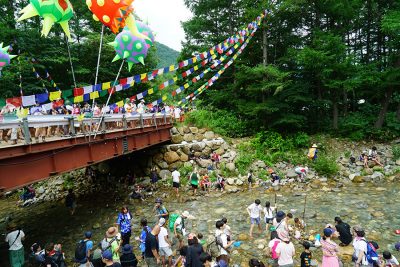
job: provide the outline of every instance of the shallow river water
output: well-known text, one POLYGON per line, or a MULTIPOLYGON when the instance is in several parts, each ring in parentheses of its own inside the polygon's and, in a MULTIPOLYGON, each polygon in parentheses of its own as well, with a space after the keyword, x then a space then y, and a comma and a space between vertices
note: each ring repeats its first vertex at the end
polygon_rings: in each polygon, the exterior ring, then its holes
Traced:
MULTIPOLYGON (((73 257, 76 242, 80 239, 85 231, 93 230, 93 240, 97 242, 101 240, 107 228, 115 222, 117 214, 122 204, 128 204, 134 216, 133 232, 136 237, 140 230, 139 224, 140 218, 145 217, 154 225, 155 217, 151 210, 156 197, 164 195, 165 205, 170 212, 187 210, 196 217, 186 223, 188 230, 195 233, 201 232, 206 239, 214 233, 216 219, 226 216, 236 239, 240 233, 248 235, 249 225, 249 218, 245 209, 258 197, 264 206, 265 201, 274 202, 276 192, 277 196, 278 209, 286 212, 292 212, 295 217, 303 217, 305 194, 307 194, 306 215, 307 231, 314 231, 320 234, 327 223, 333 223, 334 216, 339 216, 352 226, 358 224, 362 225, 366 231, 368 239, 377 241, 380 246, 380 251, 389 250, 399 259, 400 254, 394 251, 394 244, 400 240, 400 236, 396 236, 394 231, 400 228, 400 207, 397 203, 400 189, 400 185, 392 183, 379 185, 371 184, 347 184, 339 190, 335 184, 321 183, 320 189, 294 190, 284 186, 279 192, 261 187, 230 194, 213 192, 210 196, 203 195, 193 198, 189 192, 182 192, 182 196, 178 199, 167 190, 162 190, 147 198, 145 202, 136 202, 125 200, 129 192, 119 189, 122 193, 104 192, 79 199, 77 213, 71 217, 62 202, 46 203, 24 208, 17 208, 13 199, 0 199, 0 219, 10 217, 20 225, 26 234, 25 246, 26 251, 34 241, 43 244, 47 242, 54 242, 61 243, 68 259, 73 257), (333 188, 339 192, 328 191, 333 188)), ((267 262, 262 249, 269 239, 265 231, 261 235, 256 230, 252 241, 242 234, 243 244, 232 253, 233 262, 243 267, 250 257, 255 257, 267 262)), ((0 266, 9 266, 7 260, 7 245, 3 242, 0 248, 0 266)), ((320 250, 313 250, 314 256, 319 262, 322 256, 320 250)), ((302 247, 294 241, 298 255, 302 252, 302 247)), ((0 229, 5 234, 3 222, 0 229)), ((136 255, 139 255, 137 248, 135 243, 136 255)), ((344 266, 352 266, 348 261, 344 266)))

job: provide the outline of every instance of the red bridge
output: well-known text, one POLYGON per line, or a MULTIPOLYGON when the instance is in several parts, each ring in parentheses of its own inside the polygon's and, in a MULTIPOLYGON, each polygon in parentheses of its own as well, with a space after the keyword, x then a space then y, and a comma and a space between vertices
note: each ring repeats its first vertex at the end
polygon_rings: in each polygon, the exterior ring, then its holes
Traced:
POLYGON ((116 114, 98 118, 86 118, 78 121, 76 117, 56 116, 30 116, 22 120, 7 120, 0 123, 0 130, 17 131, 22 134, 25 141, 23 144, 0 146, 0 190, 4 191, 13 189, 46 179, 51 176, 76 169, 162 143, 170 140, 170 128, 172 128, 172 117, 161 114, 146 114, 127 116, 120 114, 116 114), (69 136, 54 137, 40 143, 32 143, 31 139, 36 129, 55 131, 59 129, 69 136), (102 130, 96 135, 90 132, 91 128, 102 130))

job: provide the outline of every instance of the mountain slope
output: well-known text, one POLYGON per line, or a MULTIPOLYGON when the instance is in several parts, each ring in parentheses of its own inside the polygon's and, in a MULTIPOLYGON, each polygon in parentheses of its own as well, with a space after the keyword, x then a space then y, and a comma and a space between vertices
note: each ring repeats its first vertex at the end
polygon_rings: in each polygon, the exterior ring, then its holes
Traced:
POLYGON ((157 54, 159 61, 158 65, 156 66, 159 68, 168 66, 176 63, 176 59, 178 58, 179 54, 179 52, 161 43, 157 42, 156 41, 157 54))

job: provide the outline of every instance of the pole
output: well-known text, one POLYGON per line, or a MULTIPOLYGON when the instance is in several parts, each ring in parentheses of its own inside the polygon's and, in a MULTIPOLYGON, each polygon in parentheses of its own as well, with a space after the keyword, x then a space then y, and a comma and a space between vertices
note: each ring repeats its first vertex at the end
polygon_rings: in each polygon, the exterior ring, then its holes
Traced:
MULTIPOLYGON (((123 59, 117 75, 115 80, 113 84, 113 86, 110 94, 109 95, 106 103, 105 106, 108 106, 110 99, 113 93, 113 90, 117 81, 119 77, 123 66, 125 61, 125 59, 123 59)), ((100 126, 102 121, 104 117, 104 110, 105 110, 104 108, 101 114, 101 117, 96 129, 93 140, 94 139, 95 139, 100 126)))
MULTIPOLYGON (((102 24, 102 28, 101 32, 99 50, 97 62, 95 80, 95 86, 97 85, 99 69, 100 63, 102 46, 104 33, 104 24, 102 24)), ((92 124, 93 116, 92 114, 92 117, 90 123, 89 137, 89 141, 90 143, 92 133, 92 129, 93 123, 92 124)), ((93 112, 95 103, 95 99, 94 97, 92 103, 92 107, 91 109, 93 114, 93 112)))
POLYGON ((75 89, 77 87, 76 82, 73 66, 72 61, 70 49, 68 38, 65 35, 66 40, 68 53, 69 57, 70 64, 73 78, 74 85, 75 89))
POLYGON ((277 212, 277 195, 275 192, 275 202, 274 200, 275 204, 274 202, 275 208, 275 215, 277 212))

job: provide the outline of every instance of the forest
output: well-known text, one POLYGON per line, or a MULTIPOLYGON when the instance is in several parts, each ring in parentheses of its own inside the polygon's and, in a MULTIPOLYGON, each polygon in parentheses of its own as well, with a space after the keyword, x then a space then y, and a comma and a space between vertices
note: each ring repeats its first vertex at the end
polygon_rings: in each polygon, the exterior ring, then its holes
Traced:
POLYGON ((264 7, 267 11, 267 16, 262 26, 248 47, 236 62, 212 88, 204 93, 199 101, 200 111, 193 115, 193 120, 218 120, 227 127, 232 136, 246 135, 263 130, 273 130, 285 133, 303 131, 308 133, 325 132, 358 140, 365 138, 382 139, 392 139, 400 134, 400 2, 395 0, 275 0, 268 1, 240 0, 205 0, 201 1, 185 0, 185 4, 194 14, 193 18, 183 24, 187 39, 181 57, 185 57, 194 51, 198 51, 215 43, 223 36, 229 36, 239 27, 256 16, 264 7))
MULTIPOLYGON (((198 109, 189 116, 189 121, 219 124, 231 136, 244 136, 270 130, 285 133, 305 132, 310 134, 323 132, 359 140, 367 138, 380 139, 392 139, 400 136, 400 2, 396 0, 203 0, 183 0, 193 14, 191 19, 181 23, 186 36, 180 55, 157 43, 151 50, 144 65, 135 65, 130 73, 123 67, 120 78, 148 72, 168 64, 178 56, 177 62, 190 58, 233 35, 266 10, 267 15, 244 51, 213 85, 194 101, 198 109)), ((34 94, 59 89, 63 90, 94 84, 101 27, 101 23, 94 21, 84 1, 72 1, 75 14, 69 23, 74 40, 68 45, 60 27, 54 26, 48 38, 40 37, 41 19, 37 17, 17 23, 18 12, 30 1, 22 0, 0 0, 0 9, 3 14, 0 18, 0 41, 12 47, 11 54, 20 55, 3 72, 0 82, 0 99, 19 95, 22 87, 24 95, 34 94), (59 87, 55 89, 46 78, 48 72, 59 87), (68 54, 69 45, 75 77, 74 81, 68 54), (40 79, 32 73, 32 67, 39 73, 40 79)), ((114 40, 115 35, 106 29, 99 73, 99 82, 112 81, 121 64, 111 62, 115 54, 112 47, 106 44, 114 40)), ((111 101, 118 101, 170 79, 174 74, 168 74, 147 83, 141 83, 112 97, 111 101)), ((181 103, 182 98, 198 89, 202 83, 196 83, 185 89, 185 94, 168 96, 165 102, 169 104, 181 103)), ((164 94, 191 80, 180 75, 187 68, 178 71, 176 85, 165 89, 164 94)), ((145 99, 148 103, 161 96, 161 92, 156 92, 145 99)), ((206 81, 217 72, 218 67, 203 76, 206 81)))

